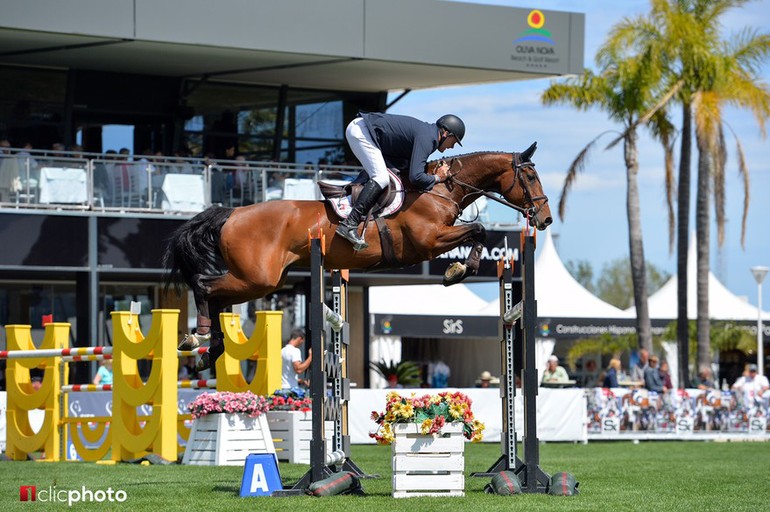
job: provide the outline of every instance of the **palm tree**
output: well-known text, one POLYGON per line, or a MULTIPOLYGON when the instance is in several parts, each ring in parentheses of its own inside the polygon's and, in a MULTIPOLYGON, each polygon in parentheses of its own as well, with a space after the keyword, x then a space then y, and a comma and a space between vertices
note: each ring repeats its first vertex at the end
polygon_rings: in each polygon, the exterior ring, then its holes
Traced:
MULTIPOLYGON (((619 52, 604 47, 596 58, 602 72, 595 74, 588 69, 582 76, 570 78, 564 82, 551 84, 541 97, 544 104, 567 103, 581 110, 597 107, 607 112, 610 118, 624 125, 625 131, 609 147, 622 140, 626 170, 627 194, 627 210, 631 272, 637 318, 636 323, 639 347, 651 350, 652 346, 651 327, 647 299, 648 298, 641 224, 641 218, 637 177, 639 171, 636 127, 644 113, 650 110, 655 94, 650 85, 659 83, 660 77, 655 75, 659 68, 649 65, 649 56, 622 58, 619 52)), ((600 134, 585 146, 569 168, 559 203, 559 215, 563 219, 565 215, 567 195, 579 171, 583 170, 589 153, 605 133, 600 134)), ((672 131, 671 125, 666 118, 664 111, 658 110, 651 124, 657 128, 652 133, 667 141, 672 131)))
MULTIPOLYGON (((677 216, 677 274, 678 284, 677 335, 680 365, 680 382, 688 386, 687 254, 689 231, 690 177, 693 119, 699 156, 696 219, 698 265, 697 263, 699 365, 710 364, 708 306, 709 236, 710 221, 709 208, 712 180, 716 203, 719 244, 724 240, 724 168, 726 157, 721 106, 726 103, 748 108, 753 111, 764 135, 764 120, 768 114, 768 94, 766 86, 757 80, 757 70, 768 54, 768 37, 746 30, 727 45, 720 38, 720 19, 729 9, 743 5, 749 0, 651 0, 652 9, 649 16, 625 20, 617 26, 608 45, 614 48, 629 48, 641 55, 652 55, 651 63, 662 68, 663 89, 676 90, 674 99, 682 105, 682 117, 677 216)), ((745 221, 748 209, 748 172, 738 140, 739 170, 743 173, 745 190, 742 230, 742 242, 745 236, 745 221)))

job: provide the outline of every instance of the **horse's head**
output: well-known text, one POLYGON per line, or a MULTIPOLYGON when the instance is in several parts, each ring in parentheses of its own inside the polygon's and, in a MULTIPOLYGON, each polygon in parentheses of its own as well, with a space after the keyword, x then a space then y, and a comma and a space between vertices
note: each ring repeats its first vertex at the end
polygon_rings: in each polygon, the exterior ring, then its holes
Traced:
POLYGON ((513 153, 510 165, 512 171, 502 172, 499 177, 499 191, 507 201, 523 209, 523 213, 531 225, 539 230, 543 230, 552 223, 552 217, 548 203, 548 198, 544 192, 537 172, 531 158, 537 147, 536 141, 522 153, 513 153))

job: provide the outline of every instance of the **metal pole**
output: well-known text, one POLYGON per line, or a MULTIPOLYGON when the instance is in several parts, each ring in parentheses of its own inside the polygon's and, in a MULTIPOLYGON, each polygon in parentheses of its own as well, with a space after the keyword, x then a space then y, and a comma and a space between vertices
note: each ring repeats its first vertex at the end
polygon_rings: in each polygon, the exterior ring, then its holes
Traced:
POLYGON ((762 283, 770 268, 763 266, 750 267, 750 269, 757 283, 758 287, 757 325, 757 358, 758 374, 763 377, 765 363, 764 358, 762 324, 762 283))
POLYGON ((764 359, 762 323, 762 282, 758 281, 758 306, 757 329, 757 338, 758 348, 757 352, 758 362, 758 372, 759 376, 764 376, 764 359))

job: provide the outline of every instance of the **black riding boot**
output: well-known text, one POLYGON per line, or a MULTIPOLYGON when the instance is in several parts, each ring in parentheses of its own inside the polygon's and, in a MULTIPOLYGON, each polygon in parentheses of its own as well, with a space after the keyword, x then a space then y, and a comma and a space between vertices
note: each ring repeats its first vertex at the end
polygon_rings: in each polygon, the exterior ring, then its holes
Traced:
POLYGON ((336 230, 336 234, 346 239, 352 243, 356 251, 365 250, 368 246, 363 237, 359 236, 358 231, 358 226, 362 219, 368 212, 375 203, 383 190, 384 189, 371 178, 364 186, 356 201, 348 218, 342 221, 336 230))

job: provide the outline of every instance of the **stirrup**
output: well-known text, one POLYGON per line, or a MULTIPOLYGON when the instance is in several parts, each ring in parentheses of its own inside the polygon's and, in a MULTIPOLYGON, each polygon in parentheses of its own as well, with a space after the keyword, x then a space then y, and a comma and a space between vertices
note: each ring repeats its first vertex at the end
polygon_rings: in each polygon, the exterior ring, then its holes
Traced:
POLYGON ((354 251, 360 251, 368 248, 368 245, 363 237, 359 237, 357 231, 357 227, 349 227, 341 223, 337 228, 336 233, 350 242, 354 247, 354 251))
POLYGON ((210 332, 206 334, 191 333, 193 334, 185 334, 184 338, 181 341, 178 346, 178 350, 192 350, 199 347, 204 343, 208 342, 211 338, 210 332))

